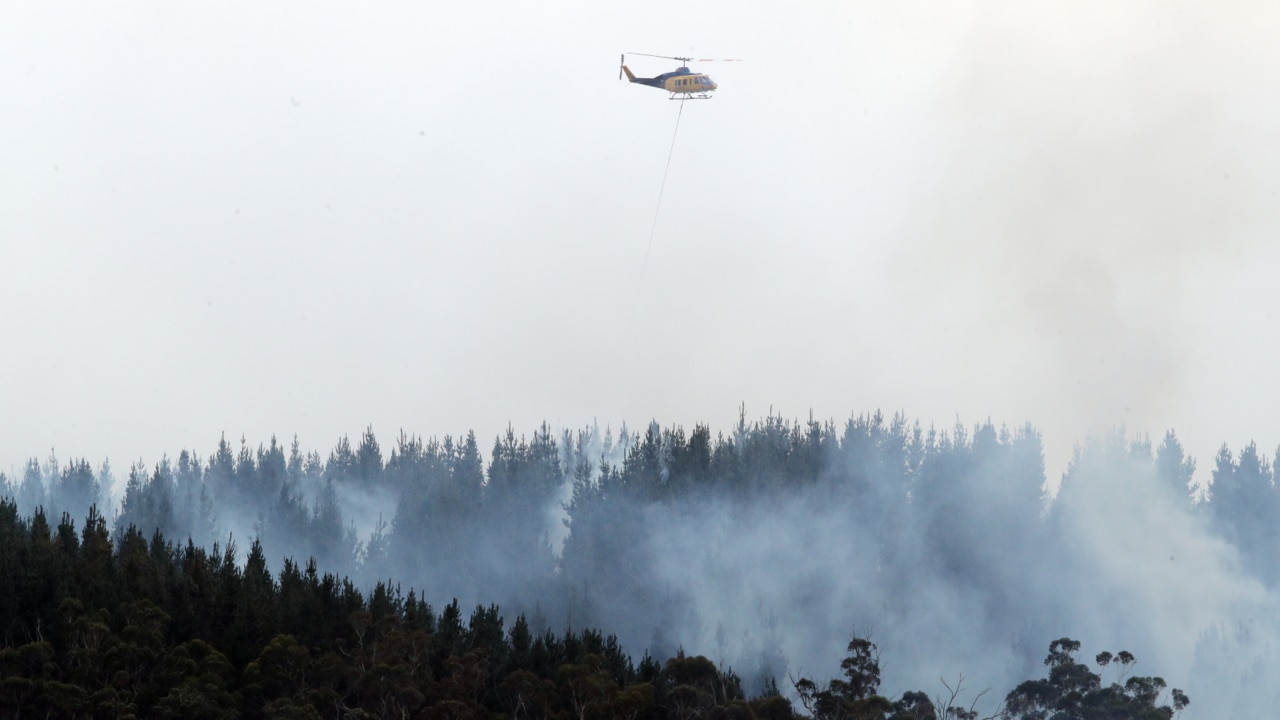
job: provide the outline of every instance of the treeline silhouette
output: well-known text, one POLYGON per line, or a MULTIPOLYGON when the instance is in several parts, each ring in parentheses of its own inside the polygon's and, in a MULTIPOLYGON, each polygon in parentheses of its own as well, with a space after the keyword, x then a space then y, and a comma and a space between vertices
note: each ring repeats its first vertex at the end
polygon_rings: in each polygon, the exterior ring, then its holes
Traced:
MULTIPOLYGON (((773 415, 713 437, 708 426, 661 428, 655 423, 636 435, 622 428, 617 439, 595 427, 555 436, 545 423, 527 439, 509 430, 494 441, 487 468, 474 436, 426 440, 401 433, 386 455, 370 427, 355 447, 343 436, 324 460, 318 452, 303 453, 296 438, 287 452, 274 437, 255 448, 242 440, 237 452, 224 437, 206 461, 189 449, 149 466, 139 462, 130 467, 116 505, 106 493, 118 482, 109 461, 96 470, 85 460, 30 459, 17 479, 0 472, 0 495, 13 498, 23 516, 40 509, 82 517, 92 504, 104 509, 117 538, 130 526, 204 544, 227 540, 227 530, 247 530, 273 559, 314 557, 321 567, 373 582, 392 558, 419 562, 455 580, 463 568, 479 594, 510 583, 509 569, 519 567, 533 592, 557 574, 600 581, 634 543, 608 540, 627 537, 634 514, 619 511, 634 504, 673 504, 711 493, 732 501, 754 502, 818 485, 851 504, 851 525, 927 528, 940 534, 930 541, 937 550, 956 550, 947 525, 933 522, 957 497, 983 493, 1003 520, 1020 519, 1019 534, 1032 531, 1049 502, 1039 434, 1028 424, 1012 430, 988 423, 942 431, 875 414, 851 418, 842 428, 831 422, 793 422, 773 415), (359 496, 376 506, 369 528, 358 528, 353 519, 368 520, 369 509, 343 506, 359 496), (551 536, 563 506, 564 546, 553 547, 551 536), (498 568, 486 567, 495 553, 514 560, 498 568)), ((1115 434, 1078 449, 1062 485, 1069 492, 1089 452, 1121 453, 1152 463, 1155 474, 1211 520, 1214 531, 1237 547, 1257 576, 1274 585, 1278 566, 1267 561, 1280 527, 1280 447, 1270 460, 1251 442, 1236 455, 1224 444, 1215 459, 1209 485, 1190 487, 1195 466, 1171 430, 1154 450, 1149 440, 1115 434)), ((876 532, 882 551, 893 551, 892 533, 876 532)))
MULTIPOLYGON (((17 477, 0 479, 17 518, 84 517, 93 504, 111 509, 92 518, 123 555, 143 537, 189 538, 180 555, 200 554, 227 574, 236 563, 225 553, 236 541, 252 543, 241 573, 260 555, 263 568, 280 568, 280 593, 293 573, 329 586, 335 598, 391 593, 391 579, 413 589, 414 603, 505 608, 537 637, 572 635, 572 628, 605 628, 629 648, 653 658, 669 658, 692 646, 732 671, 747 697, 775 688, 814 647, 830 647, 832 634, 861 621, 901 640, 922 616, 935 626, 963 616, 963 635, 915 638, 914 647, 953 645, 951 655, 970 654, 978 637, 1011 650, 998 678, 1021 678, 1041 663, 1044 643, 1096 611, 1101 595, 1083 583, 1096 561, 1077 542, 1097 501, 1121 484, 1137 498, 1161 498, 1197 517, 1238 550, 1251 572, 1270 587, 1277 578, 1269 562, 1280 506, 1271 463, 1251 443, 1236 457, 1224 445, 1206 488, 1190 485, 1195 466, 1171 431, 1158 444, 1117 431, 1079 446, 1055 496, 1048 493, 1040 435, 1030 424, 1009 428, 988 422, 942 430, 873 412, 841 423, 768 417, 749 422, 743 412, 729 432, 649 425, 639 432, 592 427, 556 433, 545 423, 527 437, 509 430, 494 440, 486 463, 474 434, 428 440, 401 432, 387 452, 369 427, 354 444, 343 436, 326 457, 292 444, 221 441, 206 459, 187 449, 153 464, 135 462, 120 479, 110 464, 30 460, 17 477)), ((8 614, 10 643, 57 619, 8 614)), ((340 637, 356 608, 349 604, 322 627, 340 637)), ((248 641, 244 648, 222 651, 232 662, 249 662, 261 649, 248 641)), ((320 647, 287 627, 284 631, 312 653, 320 647)), ((164 610, 173 626, 182 626, 181 613, 164 610)), ((1142 611, 1111 605, 1116 613, 1142 611)))

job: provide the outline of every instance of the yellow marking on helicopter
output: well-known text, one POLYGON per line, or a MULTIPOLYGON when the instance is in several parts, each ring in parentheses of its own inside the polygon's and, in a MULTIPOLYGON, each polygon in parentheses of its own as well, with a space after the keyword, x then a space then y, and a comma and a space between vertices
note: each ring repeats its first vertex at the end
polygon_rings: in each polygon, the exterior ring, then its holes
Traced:
MULTIPOLYGON (((653 55, 642 53, 631 53, 635 55, 676 60, 682 63, 681 67, 673 71, 652 77, 637 77, 626 65, 624 53, 621 57, 619 78, 625 75, 630 82, 649 86, 665 90, 671 94, 669 99, 711 99, 711 94, 719 86, 708 75, 691 71, 687 65, 693 58, 653 55)), ((699 59, 698 62, 710 62, 716 60, 710 59, 699 59)), ((738 61, 738 59, 722 59, 721 61, 738 61)))

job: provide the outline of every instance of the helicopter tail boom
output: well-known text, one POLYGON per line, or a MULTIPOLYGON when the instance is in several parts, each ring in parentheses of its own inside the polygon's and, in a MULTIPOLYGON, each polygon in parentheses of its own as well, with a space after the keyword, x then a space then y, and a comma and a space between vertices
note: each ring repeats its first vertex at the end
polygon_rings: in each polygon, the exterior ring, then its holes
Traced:
POLYGON ((624 64, 620 67, 630 82, 637 82, 637 78, 624 64))

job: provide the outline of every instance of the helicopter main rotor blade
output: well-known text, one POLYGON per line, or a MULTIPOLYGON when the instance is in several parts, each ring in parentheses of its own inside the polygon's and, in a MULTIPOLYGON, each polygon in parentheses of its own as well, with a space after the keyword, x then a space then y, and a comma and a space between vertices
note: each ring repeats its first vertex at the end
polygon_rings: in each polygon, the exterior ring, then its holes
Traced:
POLYGON ((692 59, 687 57, 667 56, 644 53, 636 53, 634 52, 629 54, 641 56, 675 60, 679 61, 686 62, 692 59))

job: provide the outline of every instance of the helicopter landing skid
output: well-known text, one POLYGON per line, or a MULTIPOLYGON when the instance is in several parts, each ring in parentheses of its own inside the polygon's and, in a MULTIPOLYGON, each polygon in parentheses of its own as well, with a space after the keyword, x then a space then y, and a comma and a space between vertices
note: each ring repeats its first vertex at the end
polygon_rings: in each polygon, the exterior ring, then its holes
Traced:
POLYGON ((703 99, 712 99, 712 93, 672 93, 669 97, 670 100, 703 99))

